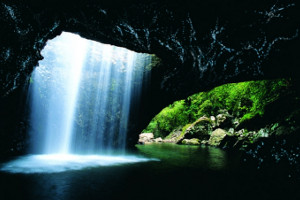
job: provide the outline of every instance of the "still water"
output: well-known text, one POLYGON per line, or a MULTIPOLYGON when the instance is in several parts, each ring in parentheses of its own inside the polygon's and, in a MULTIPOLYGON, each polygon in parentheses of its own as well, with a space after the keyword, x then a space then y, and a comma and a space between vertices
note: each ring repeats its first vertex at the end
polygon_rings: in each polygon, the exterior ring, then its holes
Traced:
POLYGON ((15 173, 0 171, 0 200, 16 199, 20 200, 24 199, 37 200, 57 200, 132 199, 245 199, 299 199, 299 185, 282 177, 277 173, 256 170, 249 166, 240 163, 240 154, 231 152, 227 152, 217 148, 163 144, 155 145, 137 145, 134 153, 135 157, 148 159, 147 162, 126 162, 113 165, 95 165, 82 168, 66 170, 60 172, 44 173, 15 173))

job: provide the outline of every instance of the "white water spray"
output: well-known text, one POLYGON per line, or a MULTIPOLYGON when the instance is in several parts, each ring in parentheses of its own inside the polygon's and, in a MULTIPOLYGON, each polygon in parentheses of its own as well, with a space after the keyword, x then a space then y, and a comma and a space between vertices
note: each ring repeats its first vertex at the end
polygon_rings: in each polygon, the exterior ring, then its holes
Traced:
POLYGON ((30 119, 31 153, 36 154, 22 157, 18 160, 7 163, 2 169, 6 171, 31 173, 36 172, 58 172, 70 169, 80 169, 85 167, 110 165, 132 162, 148 161, 146 158, 113 156, 106 154, 114 154, 115 150, 124 152, 132 101, 137 99, 143 84, 143 79, 148 74, 145 68, 151 61, 149 55, 135 53, 126 49, 103 44, 84 39, 75 34, 67 33, 61 35, 48 42, 42 53, 44 57, 32 74, 29 91, 31 112, 30 119))

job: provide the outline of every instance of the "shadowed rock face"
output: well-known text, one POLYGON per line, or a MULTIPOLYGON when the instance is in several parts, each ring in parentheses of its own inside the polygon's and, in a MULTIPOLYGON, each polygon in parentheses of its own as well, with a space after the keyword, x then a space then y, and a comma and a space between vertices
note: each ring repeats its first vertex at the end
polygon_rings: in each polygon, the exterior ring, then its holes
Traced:
MULTIPOLYGON (((299 52, 296 47, 299 46, 300 12, 298 0, 268 0, 264 1, 256 0, 214 0, 200 1, 184 0, 172 1, 168 0, 162 1, 115 0, 103 1, 99 0, 87 1, 75 0, 71 1, 45 0, 3 0, 0 4, 0 101, 5 112, 14 104, 9 105, 2 103, 4 98, 13 98, 19 95, 11 95, 17 92, 16 88, 24 85, 33 69, 41 58, 40 53, 47 41, 65 31, 76 33, 85 38, 124 47, 139 52, 155 54, 163 60, 160 66, 153 69, 151 77, 151 85, 143 92, 141 108, 136 111, 131 123, 132 143, 136 142, 138 133, 161 108, 175 100, 186 97, 193 93, 209 89, 215 86, 230 82, 280 77, 299 76, 299 52)), ((1 123, 5 121, 4 116, 1 123)))

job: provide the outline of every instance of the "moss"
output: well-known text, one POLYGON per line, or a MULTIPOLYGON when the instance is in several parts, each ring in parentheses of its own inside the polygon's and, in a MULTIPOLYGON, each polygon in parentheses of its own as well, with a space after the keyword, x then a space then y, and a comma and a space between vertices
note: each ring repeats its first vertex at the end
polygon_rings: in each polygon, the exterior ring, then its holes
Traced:
MULTIPOLYGON (((232 115, 240 120, 240 123, 251 121, 251 119, 257 118, 258 120, 265 115, 265 110, 266 106, 275 101, 286 93, 292 85, 290 81, 286 79, 279 79, 275 80, 269 80, 253 81, 227 84, 215 88, 207 92, 201 92, 193 95, 184 100, 177 101, 165 108, 156 116, 153 119, 145 130, 148 132, 153 132, 156 137, 167 137, 173 130, 179 128, 177 127, 185 127, 189 124, 193 123, 202 116, 214 116, 218 115, 219 110, 225 109, 232 115)), ((186 131, 183 129, 182 134, 186 131)))
POLYGON ((241 118, 240 123, 244 122, 245 121, 252 119, 255 115, 254 113, 248 113, 246 114, 241 118))
POLYGON ((174 131, 172 132, 163 139, 171 139, 174 133, 174 131))
POLYGON ((201 140, 208 140, 210 135, 212 131, 212 120, 206 117, 202 117, 200 118, 194 122, 186 129, 184 137, 188 139, 197 138, 201 140))
POLYGON ((191 138, 193 139, 184 139, 182 142, 182 144, 191 145, 200 145, 200 140, 196 138, 191 138))
POLYGON ((181 132, 182 128, 178 128, 174 130, 170 133, 170 134, 165 137, 164 139, 168 139, 166 140, 170 139, 180 136, 182 131, 181 132), (179 133, 180 131, 180 135, 179 133))
POLYGON ((213 131, 208 141, 208 144, 212 146, 219 146, 227 134, 227 132, 225 130, 221 129, 215 129, 217 130, 213 131))
POLYGON ((186 132, 187 128, 188 128, 193 124, 186 124, 182 129, 181 133, 179 137, 184 137, 184 136, 186 132))

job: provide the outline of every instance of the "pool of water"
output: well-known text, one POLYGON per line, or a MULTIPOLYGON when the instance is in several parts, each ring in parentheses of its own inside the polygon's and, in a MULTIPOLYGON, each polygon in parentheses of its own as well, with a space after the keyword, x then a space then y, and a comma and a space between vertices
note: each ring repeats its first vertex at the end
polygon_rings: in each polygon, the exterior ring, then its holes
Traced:
POLYGON ((141 157, 142 156, 118 155, 87 155, 65 154, 42 154, 40 155, 29 155, 18 157, 12 160, 1 165, 0 170, 1 171, 12 173, 23 173, 27 174, 36 173, 56 173, 74 170, 81 170, 89 168, 94 168, 104 166, 111 166, 129 164, 140 162, 159 161, 158 159, 141 157))
MULTIPOLYGON (((219 199, 300 199, 299 184, 285 176, 281 176, 278 171, 261 171, 240 163, 240 154, 231 152, 227 152, 217 148, 190 146, 183 146, 168 144, 163 144, 159 145, 137 145, 134 158, 142 158, 147 160, 147 162, 118 162, 118 164, 106 165, 95 165, 78 168, 67 167, 60 171, 38 171, 25 174, 26 168, 18 171, 10 171, 8 170, 0 172, 0 199, 6 200, 10 199, 51 200, 65 200, 128 199, 219 199)), ((3 166, 8 163, 16 165, 11 165, 11 169, 17 168, 15 160, 1 165, 3 166)), ((27 169, 33 169, 37 166, 31 164, 27 169)), ((85 158, 79 158, 83 163, 85 158)), ((21 157, 25 159, 31 160, 27 157, 21 157)), ((99 163, 104 162, 100 158, 99 163)))

